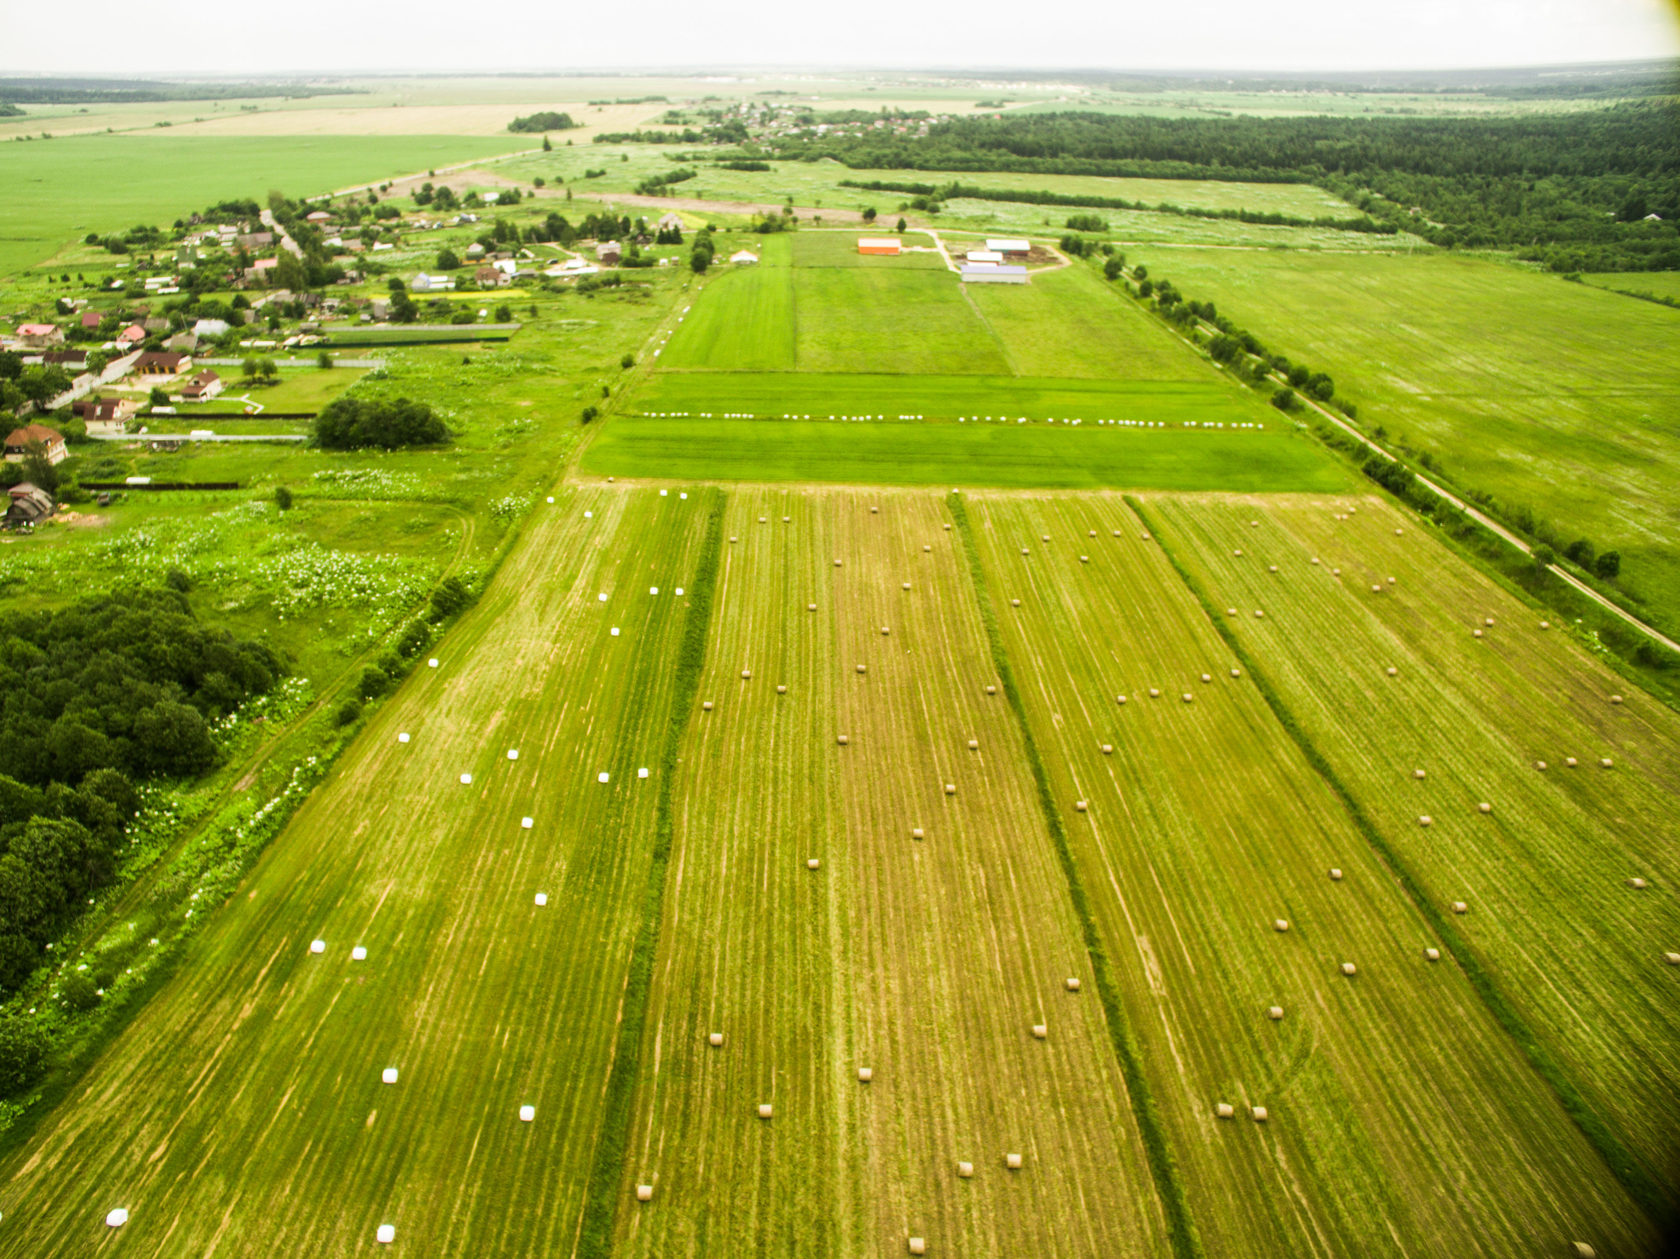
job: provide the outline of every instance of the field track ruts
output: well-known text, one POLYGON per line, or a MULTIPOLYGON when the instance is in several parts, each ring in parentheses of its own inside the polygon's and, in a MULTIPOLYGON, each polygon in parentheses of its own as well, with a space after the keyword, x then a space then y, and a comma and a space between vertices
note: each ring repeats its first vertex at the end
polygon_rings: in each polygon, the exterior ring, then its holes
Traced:
POLYGON ((1193 1217, 1209 1255, 1541 1254, 1586 1239, 1602 1255, 1643 1256, 1650 1242, 1649 1224, 1455 967, 1424 960, 1435 939, 1246 677, 1231 678, 1232 656, 1141 524, 1117 497, 989 495, 965 494, 1011 663, 1122 986, 1127 1021, 1140 1039, 1150 1084, 1186 1184, 1193 1217), (1219 1101, 1236 1106, 1233 1120, 1214 1117, 1219 1101), (1268 1108, 1264 1126, 1248 1117, 1252 1105, 1268 1108))
POLYGON ((961 551, 935 494, 742 490, 733 497, 704 696, 715 704, 692 724, 684 796, 637 1128, 621 1194, 620 1250, 637 1254, 903 1254, 907 1236, 926 1236, 933 1254, 1150 1255, 1164 1253, 1159 1210, 1087 975, 1079 938, 1003 697, 984 693, 994 677, 961 551), (652 1203, 634 1202, 636 1182, 656 1185, 652 1203), (1022 1153, 1023 1171, 1005 1171, 1004 1153, 1022 1153), (1085 992, 1067 992, 1067 976, 1085 976, 1085 992), (973 1162, 973 1179, 957 1177, 958 1160, 973 1162))
POLYGON ((1149 499, 1216 601, 1267 607, 1267 618, 1239 617, 1232 624, 1312 738, 1438 909, 1462 900, 1470 909, 1452 923, 1574 1082, 1671 1194, 1680 1177, 1680 1004, 1675 1001, 1676 970, 1662 962, 1680 939, 1680 813, 1680 719, 1590 657, 1562 628, 1541 631, 1539 614, 1454 560, 1429 533, 1376 499, 1149 499))

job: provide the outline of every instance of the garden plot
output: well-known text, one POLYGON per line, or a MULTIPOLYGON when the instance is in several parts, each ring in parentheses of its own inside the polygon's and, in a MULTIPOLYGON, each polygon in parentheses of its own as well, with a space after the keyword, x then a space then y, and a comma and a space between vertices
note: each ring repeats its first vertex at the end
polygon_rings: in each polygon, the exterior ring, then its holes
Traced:
MULTIPOLYGON (((965 495, 996 618, 1075 858, 1207 1254, 1534 1254, 1587 1240, 1599 1254, 1640 1255, 1650 1243, 1649 1224, 1449 957, 1432 963, 1424 950, 1443 946, 1425 917, 1401 895, 1336 798, 1305 760, 1138 519, 1117 499, 965 495)), ((1275 617, 1311 651, 1320 641, 1257 596, 1243 603, 1244 622, 1270 627, 1275 617)))
POLYGON ((687 612, 673 588, 690 584, 710 496, 604 491, 568 493, 545 505, 483 599, 390 702, 262 860, 236 899, 211 917, 174 977, 0 1173, 4 1192, 0 1255, 83 1254, 98 1247, 111 1208, 130 1211, 120 1244, 133 1254, 350 1254, 371 1248, 381 1223, 418 1252, 548 1256, 568 1251, 575 1236, 632 939, 641 921, 656 784, 640 777, 666 739, 673 660, 687 612))
POLYGON ((1151 501, 1167 532, 1216 603, 1265 606, 1264 621, 1238 616, 1231 625, 1438 912, 1465 904, 1451 924, 1568 1077, 1657 1181, 1668 1184, 1680 1139, 1680 1005, 1673 999, 1680 969, 1664 964, 1664 953, 1680 951, 1679 861, 1680 725, 1672 714, 1592 658, 1571 635, 1454 559, 1430 534, 1376 499, 1151 501))
POLYGON ((619 1249, 634 1254, 901 1254, 916 1235, 936 1254, 1160 1254, 1164 1247, 1160 1213, 1061 874, 1041 818, 1012 717, 996 683, 961 549, 936 496, 886 492, 742 491, 732 498, 701 703, 689 730, 658 967, 620 1196, 619 1249))

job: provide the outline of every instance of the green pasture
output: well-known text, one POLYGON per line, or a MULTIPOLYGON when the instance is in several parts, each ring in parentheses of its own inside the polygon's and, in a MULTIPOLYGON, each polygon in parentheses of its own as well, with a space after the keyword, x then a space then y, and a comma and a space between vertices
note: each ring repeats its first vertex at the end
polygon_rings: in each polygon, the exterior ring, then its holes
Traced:
POLYGON ((260 385, 245 379, 239 367, 212 367, 224 380, 224 393, 206 403, 196 403, 178 400, 173 403, 185 419, 197 411, 242 410, 247 402, 259 404, 266 410, 287 412, 316 411, 353 386, 367 374, 367 369, 336 367, 328 369, 309 367, 281 367, 277 382, 271 385, 260 385))
POLYGON ((906 485, 974 485, 1075 488, 1113 486, 1189 489, 1302 490, 1329 491, 1345 487, 1349 476, 1308 437, 1284 430, 1146 430, 1043 425, 690 419, 618 417, 602 429, 581 455, 580 469, 589 474, 733 481, 809 481, 906 485))
POLYGON ((1333 376, 1339 394, 1357 402, 1367 432, 1378 427, 1441 460, 1453 482, 1549 520, 1566 540, 1585 536, 1599 549, 1621 552, 1623 586, 1665 624, 1680 618, 1680 522, 1672 508, 1680 476, 1680 311, 1489 260, 1436 254, 1418 257, 1239 254, 1212 250, 1137 254, 1155 277, 1171 279, 1188 298, 1208 300, 1271 347, 1333 376))
POLYGON ((1586 273, 1581 278, 1585 283, 1625 294, 1664 297, 1680 300, 1680 272, 1669 271, 1663 272, 1647 272, 1586 273))
POLYGON ((253 198, 262 203, 268 189, 279 188, 293 196, 316 194, 351 183, 395 176, 517 149, 528 143, 525 137, 479 138, 456 136, 343 136, 224 138, 101 134, 7 143, 0 147, 0 182, 7 190, 0 202, 0 278, 46 261, 88 233, 119 234, 138 223, 165 226, 224 198, 253 198))

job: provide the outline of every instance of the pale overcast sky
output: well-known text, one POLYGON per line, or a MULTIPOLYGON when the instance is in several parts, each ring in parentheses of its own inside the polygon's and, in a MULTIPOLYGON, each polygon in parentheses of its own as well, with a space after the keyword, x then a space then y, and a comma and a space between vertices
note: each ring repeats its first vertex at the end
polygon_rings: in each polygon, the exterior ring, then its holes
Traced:
POLYGON ((871 7, 696 5, 669 0, 644 0, 627 6, 560 4, 547 0, 501 0, 484 8, 443 0, 342 0, 323 6, 210 5, 164 0, 78 0, 64 7, 28 0, 0 0, 0 65, 6 72, 258 74, 309 71, 585 70, 634 67, 794 66, 1294 70, 1477 68, 1680 56, 1680 25, 1675 0, 1112 0, 1067 0, 1046 9, 1014 0, 907 0, 871 7))

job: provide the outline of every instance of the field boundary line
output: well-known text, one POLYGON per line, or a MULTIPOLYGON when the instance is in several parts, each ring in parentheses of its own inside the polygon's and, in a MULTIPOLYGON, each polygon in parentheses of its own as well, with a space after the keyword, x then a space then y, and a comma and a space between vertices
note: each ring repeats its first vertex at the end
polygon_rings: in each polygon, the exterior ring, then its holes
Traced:
POLYGON ((1240 661, 1274 716, 1302 752, 1308 763, 1336 796, 1357 829, 1443 944, 1500 1026, 1510 1035, 1538 1075, 1547 1082, 1560 1105, 1599 1154, 1627 1193, 1661 1231, 1676 1221, 1676 1207, 1662 1194, 1661 1182, 1617 1136, 1610 1121, 1593 1108, 1562 1066, 1528 1026, 1467 942, 1457 933, 1298 722, 1260 665, 1246 650, 1169 544, 1160 522, 1135 496, 1128 494, 1122 498, 1156 542, 1217 633, 1240 661))
POLYGON ((673 831, 673 790, 680 753, 699 690, 705 660, 715 586, 721 558, 726 495, 718 490, 710 509, 679 648, 665 740, 660 752, 653 847, 642 906, 642 919, 632 951, 619 1008, 618 1033, 604 1089, 604 1107, 573 1249, 575 1256, 610 1256, 616 1228, 619 1184, 628 1173, 623 1148, 631 1122, 645 1022, 651 998, 653 970, 659 945, 673 831))
POLYGON ((1111 1044, 1125 1081, 1129 1101, 1164 1214, 1173 1253, 1179 1259, 1202 1259, 1204 1252, 1190 1212, 1183 1184, 1142 1066, 1142 1058, 1124 1017, 1111 963, 1102 942, 1054 797, 1047 772, 1031 731, 984 582, 984 572, 964 503, 956 492, 945 498, 966 552, 975 597, 987 635, 993 663, 1020 734, 1044 818, 1064 874, 1092 969, 1111 1044))

